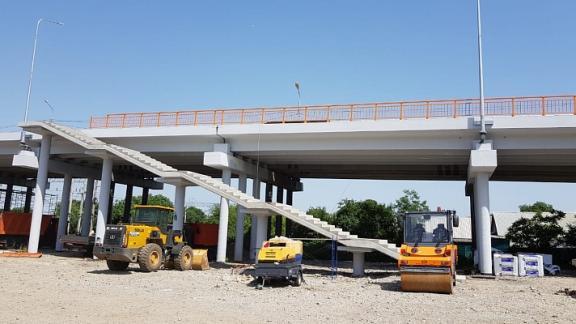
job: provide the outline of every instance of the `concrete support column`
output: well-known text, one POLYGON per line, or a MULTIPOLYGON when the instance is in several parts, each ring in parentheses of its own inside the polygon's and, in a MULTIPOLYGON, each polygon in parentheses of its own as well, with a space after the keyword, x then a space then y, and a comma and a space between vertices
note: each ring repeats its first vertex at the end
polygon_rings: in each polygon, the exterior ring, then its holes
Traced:
POLYGON ((31 209, 31 203, 33 192, 33 188, 31 187, 27 187, 26 190, 25 200, 24 207, 24 213, 29 213, 31 209))
POLYGON ((477 242, 476 233, 476 226, 474 225, 476 221, 475 199, 474 188, 474 183, 466 183, 465 190, 466 194, 469 198, 470 208, 471 222, 474 226, 471 226, 472 248, 472 254, 474 267, 477 268, 478 266, 477 242))
MULTIPOLYGON (((229 206, 229 202, 227 198, 221 197, 220 204, 220 212, 218 234, 218 240, 217 255, 216 262, 226 262, 227 238, 228 226, 229 206)), ((230 184, 231 176, 231 170, 222 170, 222 182, 228 185, 230 184)))
MULTIPOLYGON (((245 215, 244 208, 238 205, 237 210, 236 221, 235 238, 234 261, 239 262, 243 261, 244 239, 244 223, 245 215)), ((247 189, 247 178, 246 174, 240 174, 239 176, 238 189, 244 193, 246 193, 247 189)))
POLYGON ((109 200, 108 209, 106 215, 106 224, 111 224, 113 220, 112 218, 113 206, 114 201, 115 189, 116 185, 114 181, 112 181, 110 185, 109 194, 109 200))
MULTIPOLYGON (((280 215, 276 215, 275 218, 275 235, 277 236, 281 236, 286 234, 282 233, 283 217, 280 215)), ((279 203, 283 203, 283 199, 284 191, 282 187, 277 186, 276 202, 279 203)))
POLYGON ((149 188, 143 188, 142 192, 142 196, 141 203, 142 205, 146 205, 148 204, 149 192, 149 188))
POLYGON ((365 272, 365 266, 364 268, 365 262, 365 252, 353 252, 353 271, 352 276, 355 277, 360 277, 364 276, 365 272))
POLYGON ((478 264, 480 272, 484 274, 488 274, 492 273, 491 236, 491 220, 489 202, 489 174, 483 173, 476 176, 474 185, 475 203, 475 231, 478 248, 478 264))
POLYGON ((37 175, 35 190, 35 195, 34 206, 31 219, 31 224, 29 237, 28 250, 29 253, 37 253, 38 248, 44 203, 44 198, 48 175, 48 166, 51 144, 51 136, 47 135, 43 135, 42 137, 37 175))
POLYGON ((182 184, 176 184, 175 187, 175 214, 173 222, 173 230, 177 231, 182 231, 184 223, 185 215, 185 196, 186 186, 182 184))
POLYGON ((67 234, 66 231, 68 223, 68 218, 70 203, 70 197, 72 181, 72 176, 69 174, 65 174, 63 183, 63 187, 61 200, 60 205, 60 212, 57 231, 55 250, 59 252, 63 250, 63 244, 61 241, 62 237, 67 234))
POLYGON ((468 181, 473 183, 473 188, 474 224, 474 233, 478 258, 478 270, 483 274, 492 274, 491 235, 491 221, 489 195, 489 180, 497 165, 497 151, 493 149, 491 140, 483 142, 475 143, 475 149, 471 151, 468 173, 468 181))
POLYGON ((338 251, 342 251, 351 252, 353 256, 353 260, 352 265, 353 270, 352 277, 361 277, 365 275, 365 253, 372 252, 373 250, 369 248, 355 247, 342 246, 338 246, 338 251))
MULTIPOLYGON (((286 236, 291 237, 293 232, 293 223, 290 219, 286 219, 286 236)), ((293 191, 291 190, 287 190, 286 195, 286 204, 292 206, 293 204, 293 191)))
MULTIPOLYGON (((273 198, 273 184, 271 183, 266 183, 265 186, 265 202, 271 203, 273 198)), ((268 221, 267 228, 267 232, 266 236, 269 237, 271 236, 271 231, 272 225, 271 220, 272 222, 272 217, 267 217, 268 221)), ((258 248, 260 247, 259 245, 258 248)))
POLYGON ((11 206, 13 191, 13 184, 7 184, 6 187, 5 197, 3 210, 5 211, 9 211, 11 210, 11 206))
POLYGON ((98 208, 96 229, 95 238, 95 244, 103 245, 108 208, 109 210, 110 199, 110 195, 109 195, 111 187, 112 175, 113 162, 111 158, 105 157, 103 159, 101 180, 100 187, 99 199, 98 208))
POLYGON ((126 187, 125 198, 124 208, 123 212, 122 221, 124 223, 129 223, 130 221, 130 213, 132 205, 133 189, 133 185, 128 184, 126 187))
POLYGON ((89 178, 87 180, 85 198, 84 198, 82 214, 81 221, 81 236, 85 237, 90 235, 91 223, 93 204, 94 184, 96 180, 89 178))
MULTIPOLYGON (((250 260, 253 261, 256 259, 257 244, 256 246, 257 238, 257 229, 258 225, 257 218, 254 214, 251 217, 250 250, 250 260)), ((260 199, 261 183, 257 178, 253 178, 253 185, 252 194, 255 199, 260 199)))
POLYGON ((255 259, 256 261, 257 257, 258 253, 264 242, 268 237, 268 228, 267 230, 269 216, 262 215, 258 215, 256 216, 257 220, 257 227, 256 240, 255 259))

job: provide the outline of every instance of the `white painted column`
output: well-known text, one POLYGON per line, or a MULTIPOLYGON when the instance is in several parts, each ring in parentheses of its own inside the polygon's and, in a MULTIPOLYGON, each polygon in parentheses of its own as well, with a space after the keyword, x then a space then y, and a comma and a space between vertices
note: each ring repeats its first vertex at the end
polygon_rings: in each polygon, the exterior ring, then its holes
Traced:
POLYGON ((35 196, 30 229, 28 248, 28 253, 37 253, 38 249, 44 202, 45 189, 46 187, 48 176, 48 163, 50 154, 51 142, 51 135, 43 135, 42 137, 37 175, 35 190, 35 196))
POLYGON ((364 276, 365 272, 365 267, 364 269, 365 261, 365 252, 352 252, 353 256, 353 271, 352 276, 355 277, 360 277, 364 276))
POLYGON ((112 178, 112 174, 113 162, 111 158, 105 157, 103 159, 99 198, 98 205, 97 222, 96 227, 95 240, 95 244, 102 245, 103 243, 108 212, 110 200, 110 190, 112 178))
POLYGON ((489 178, 497 167, 497 151, 493 149, 492 141, 475 142, 475 149, 471 151, 468 173, 468 180, 473 182, 475 216, 474 225, 474 232, 476 241, 478 258, 478 270, 483 274, 492 274, 492 269, 491 222, 489 198, 489 178))
POLYGON ((255 258, 256 261, 258 253, 261 248, 263 243, 267 240, 267 234, 268 222, 269 216, 262 215, 256 215, 257 223, 256 239, 255 258))
POLYGON ((475 219, 476 233, 476 237, 478 244, 478 253, 479 269, 482 274, 492 274, 491 231, 491 221, 489 199, 489 180, 490 174, 484 173, 476 174, 474 185, 475 203, 476 215, 475 219))
MULTIPOLYGON (((217 259, 216 257, 216 262, 226 262, 227 238, 228 227, 229 207, 229 202, 227 198, 221 197, 220 204, 220 212, 218 234, 217 259)), ((222 182, 230 186, 231 175, 231 171, 227 169, 222 171, 222 182)))
MULTIPOLYGON (((258 226, 257 217, 254 215, 251 216, 250 248, 250 260, 252 261, 256 259, 256 251, 257 247, 256 243, 257 239, 257 228, 258 226)), ((253 185, 252 194, 255 199, 260 199, 261 183, 257 178, 253 178, 253 185)))
POLYGON ((68 223, 68 217, 70 205, 70 197, 72 181, 72 176, 69 174, 65 174, 63 184, 62 194, 60 206, 60 212, 57 231, 55 250, 59 252, 63 250, 63 244, 61 240, 64 235, 66 235, 66 231, 68 223))
POLYGON ((175 214, 173 222, 173 230, 181 230, 183 229, 185 214, 185 194, 186 186, 182 184, 176 184, 175 187, 175 214))
MULTIPOLYGON (((240 206, 237 207, 236 223, 235 238, 234 261, 240 262, 243 261, 244 234, 244 221, 245 217, 244 208, 240 206)), ((240 174, 239 176, 238 189, 244 193, 246 193, 247 189, 247 178, 246 174, 240 174)))
POLYGON ((89 236, 91 225, 91 219, 93 206, 93 202, 94 186, 95 180, 91 178, 87 178, 86 192, 85 194, 81 222, 81 236, 84 237, 89 236))

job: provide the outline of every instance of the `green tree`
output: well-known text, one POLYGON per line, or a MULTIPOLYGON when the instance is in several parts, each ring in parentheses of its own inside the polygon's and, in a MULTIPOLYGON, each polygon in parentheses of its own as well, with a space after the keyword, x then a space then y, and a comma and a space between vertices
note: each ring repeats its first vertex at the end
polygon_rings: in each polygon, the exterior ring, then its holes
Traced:
POLYGON ((398 222, 397 231, 396 235, 395 242, 399 242, 403 241, 403 215, 407 212, 422 212, 430 210, 426 200, 421 200, 420 196, 414 189, 410 189, 403 190, 404 195, 396 200, 392 205, 398 222))
POLYGON ((565 213, 553 209, 546 216, 542 212, 538 212, 531 218, 522 218, 514 222, 510 227, 505 237, 516 246, 522 248, 528 248, 538 250, 543 250, 558 246, 562 241, 564 237, 564 232, 562 228, 557 222, 565 216, 565 213))
MULTIPOLYGON (((70 208, 68 215, 69 229, 69 234, 77 234, 78 225, 81 217, 81 212, 82 208, 80 200, 72 200, 70 208)), ((60 202, 57 202, 55 208, 55 214, 58 218, 60 216, 60 212, 61 206, 60 202)))
POLYGON ((524 204, 519 206, 520 211, 523 212, 530 212, 543 213, 547 212, 550 213, 554 212, 554 207, 550 204, 545 203, 545 202, 538 201, 533 204, 524 204))
POLYGON ((567 246, 576 247, 576 225, 572 225, 572 224, 567 226, 569 227, 564 235, 564 242, 567 246))
POLYGON ((196 207, 192 206, 191 206, 187 208, 186 209, 185 213, 186 215, 185 219, 186 223, 205 223, 207 220, 207 216, 204 212, 204 211, 196 207))
POLYGON ((391 241, 397 240, 398 226, 398 221, 394 213, 392 206, 387 206, 370 199, 362 201, 357 201, 349 199, 344 199, 339 204, 339 209, 334 215, 334 223, 345 230, 355 234, 361 237, 370 238, 387 239, 391 241))
POLYGON ((408 189, 403 190, 404 196, 397 199, 393 205, 394 211, 397 215, 401 215, 407 212, 421 212, 430 210, 426 200, 422 201, 419 194, 414 190, 408 189))

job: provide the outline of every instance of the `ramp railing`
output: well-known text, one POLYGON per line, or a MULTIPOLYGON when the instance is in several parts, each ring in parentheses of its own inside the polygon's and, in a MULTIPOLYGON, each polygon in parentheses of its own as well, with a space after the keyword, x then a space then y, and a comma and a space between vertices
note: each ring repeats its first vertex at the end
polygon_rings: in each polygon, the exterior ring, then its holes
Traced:
MULTIPOLYGON (((374 120, 394 119, 398 120, 415 119, 452 118, 478 116, 480 115, 479 99, 452 99, 448 100, 429 100, 355 104, 333 105, 318 105, 295 107, 195 110, 169 112, 115 113, 90 118, 89 128, 122 128, 187 126, 210 125, 239 124, 272 124, 313 123, 343 121, 374 120)), ((576 115, 576 95, 555 96, 517 97, 488 98, 485 101, 485 114, 490 116, 555 115, 576 115)))

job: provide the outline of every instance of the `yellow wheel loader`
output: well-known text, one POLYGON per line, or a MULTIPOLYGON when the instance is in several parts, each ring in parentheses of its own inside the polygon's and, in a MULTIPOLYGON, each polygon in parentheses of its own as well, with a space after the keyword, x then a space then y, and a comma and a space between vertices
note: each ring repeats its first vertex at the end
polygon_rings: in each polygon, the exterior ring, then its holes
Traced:
POLYGON ((174 216, 174 209, 169 207, 148 205, 136 205, 134 216, 129 224, 106 225, 103 243, 95 245, 93 252, 96 257, 107 261, 108 269, 116 271, 126 270, 130 263, 138 263, 140 268, 146 272, 158 271, 162 266, 167 269, 188 270, 192 268, 193 258, 193 250, 184 240, 183 232, 172 230, 172 224, 174 216))
POLYGON ((457 227, 459 222, 455 211, 444 211, 442 212, 428 212, 408 213, 404 214, 404 242, 401 247, 398 263, 401 279, 401 290, 413 292, 430 292, 451 294, 456 283, 455 278, 456 274, 455 270, 457 259, 457 247, 453 242, 453 227, 457 227))

